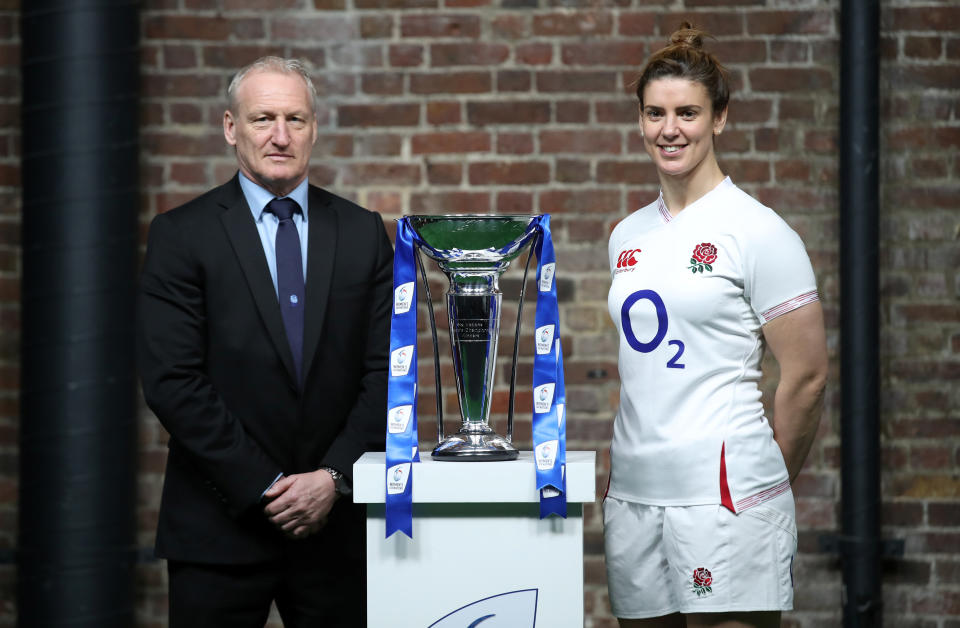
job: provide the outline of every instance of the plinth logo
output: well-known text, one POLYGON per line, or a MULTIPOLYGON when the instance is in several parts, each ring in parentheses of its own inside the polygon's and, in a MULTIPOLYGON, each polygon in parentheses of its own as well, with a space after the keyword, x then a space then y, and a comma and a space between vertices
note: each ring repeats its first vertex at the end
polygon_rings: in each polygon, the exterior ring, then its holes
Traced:
POLYGON ((534 628, 536 624, 536 617, 538 590, 534 588, 503 593, 478 600, 461 607, 428 626, 430 628, 534 628))

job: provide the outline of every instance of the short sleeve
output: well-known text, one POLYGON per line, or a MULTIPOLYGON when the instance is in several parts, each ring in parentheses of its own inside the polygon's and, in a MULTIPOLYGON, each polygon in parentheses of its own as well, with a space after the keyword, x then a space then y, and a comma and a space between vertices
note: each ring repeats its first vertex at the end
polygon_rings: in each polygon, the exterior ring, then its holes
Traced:
POLYGON ((754 232, 744 250, 745 293, 753 310, 762 324, 809 303, 819 300, 813 269, 802 240, 782 219, 767 208, 762 219, 753 222, 754 232))

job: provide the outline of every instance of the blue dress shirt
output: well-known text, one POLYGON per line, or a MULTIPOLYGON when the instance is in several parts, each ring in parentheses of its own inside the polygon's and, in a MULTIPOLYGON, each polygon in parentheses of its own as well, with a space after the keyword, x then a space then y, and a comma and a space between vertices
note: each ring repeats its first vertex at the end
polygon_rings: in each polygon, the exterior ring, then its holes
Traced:
MULTIPOLYGON (((263 211, 266 206, 275 196, 270 192, 252 181, 240 171, 239 179, 242 190, 257 227, 275 290, 279 300, 275 247, 275 243, 279 220, 273 213, 263 211)), ((308 218, 308 183, 306 179, 285 197, 296 201, 301 208, 303 214, 294 214, 293 220, 298 232, 301 248, 304 282, 307 280, 308 218)))
MULTIPOLYGON (((276 235, 280 221, 273 213, 264 211, 266 206, 275 196, 270 192, 252 181, 240 171, 239 181, 246 200, 256 224, 275 290, 279 299, 275 245, 276 235)), ((303 275, 306 282, 308 233, 308 183, 306 179, 284 198, 289 198, 297 202, 301 208, 303 214, 294 214, 293 219, 299 235, 303 265, 303 275)), ((261 494, 261 498, 283 475, 281 472, 261 494)))

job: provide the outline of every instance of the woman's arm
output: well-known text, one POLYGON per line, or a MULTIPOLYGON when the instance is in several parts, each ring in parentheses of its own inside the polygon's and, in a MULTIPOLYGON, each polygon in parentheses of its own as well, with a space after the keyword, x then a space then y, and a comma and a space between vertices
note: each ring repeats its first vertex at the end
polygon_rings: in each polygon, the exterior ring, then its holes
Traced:
POLYGON ((774 437, 782 451, 791 483, 797 478, 812 445, 821 416, 828 371, 828 364, 822 308, 820 302, 813 302, 774 319, 763 326, 763 333, 769 347, 780 366, 780 379, 775 394, 773 424, 774 437))

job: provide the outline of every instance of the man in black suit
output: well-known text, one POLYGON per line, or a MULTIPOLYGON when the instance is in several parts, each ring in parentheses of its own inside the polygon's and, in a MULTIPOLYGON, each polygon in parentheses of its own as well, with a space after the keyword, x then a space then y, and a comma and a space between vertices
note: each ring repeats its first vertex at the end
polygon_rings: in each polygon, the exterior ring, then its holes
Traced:
POLYGON ((307 182, 310 153, 317 136, 316 93, 304 67, 295 61, 266 56, 240 71, 229 86, 229 108, 223 116, 224 137, 235 149, 240 171, 233 179, 182 206, 157 216, 151 225, 140 290, 141 373, 146 401, 169 433, 169 453, 159 518, 156 553, 168 561, 170 626, 262 627, 274 600, 287 627, 365 626, 364 511, 349 498, 353 462, 366 450, 383 450, 392 281, 392 249, 379 216, 307 182))

